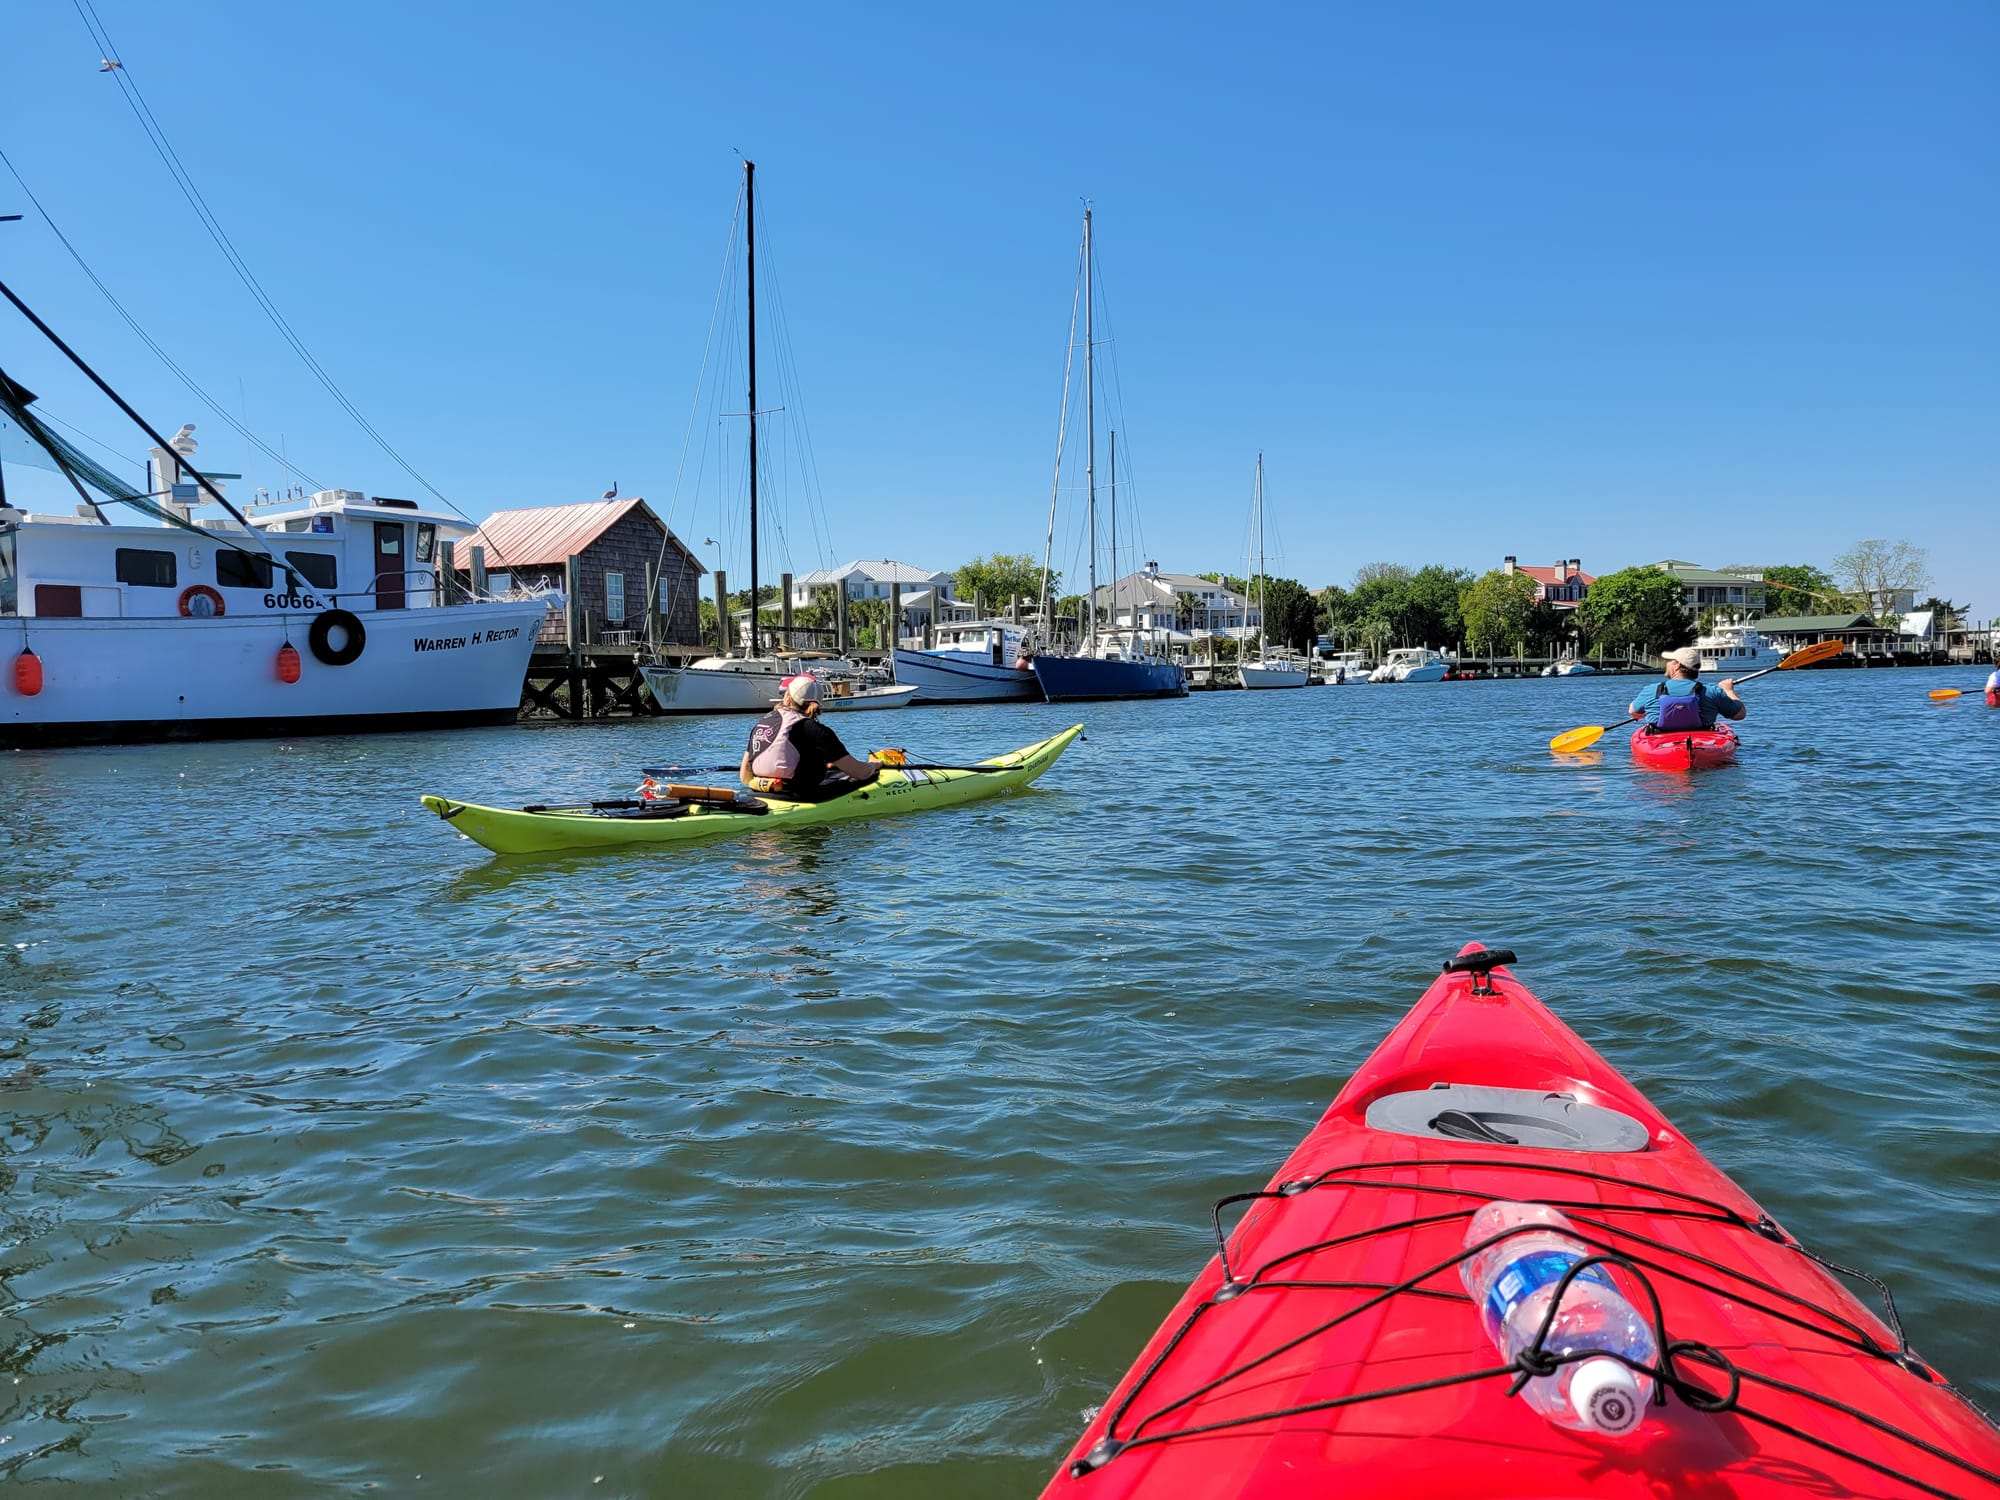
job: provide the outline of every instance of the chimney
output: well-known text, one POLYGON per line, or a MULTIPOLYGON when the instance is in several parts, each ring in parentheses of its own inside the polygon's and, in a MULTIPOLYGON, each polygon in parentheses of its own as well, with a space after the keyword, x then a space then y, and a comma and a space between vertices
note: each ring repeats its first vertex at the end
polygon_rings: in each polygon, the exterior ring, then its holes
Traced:
POLYGON ((1580 558, 1571 558, 1569 562, 1568 572, 1569 576, 1574 576, 1581 573, 1580 558))
POLYGON ((1517 560, 1516 556, 1510 555, 1503 558, 1503 574, 1512 575, 1516 570, 1517 560))

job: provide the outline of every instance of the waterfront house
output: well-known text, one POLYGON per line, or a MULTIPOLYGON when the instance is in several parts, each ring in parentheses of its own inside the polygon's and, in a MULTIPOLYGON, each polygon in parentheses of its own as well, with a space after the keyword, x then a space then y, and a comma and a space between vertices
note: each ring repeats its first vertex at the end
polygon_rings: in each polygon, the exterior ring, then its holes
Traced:
POLYGON ((1149 561, 1142 570, 1097 588, 1095 600, 1101 622, 1113 629, 1161 630, 1242 638, 1255 635, 1261 617, 1254 603, 1220 583, 1199 576, 1162 571, 1156 562, 1149 561))
POLYGON ((1650 565, 1674 576, 1683 586, 1685 607, 1691 616, 1712 608, 1759 615, 1764 610, 1766 590, 1762 572, 1754 569, 1723 571, 1708 569, 1694 563, 1678 560, 1664 560, 1650 565))
POLYGON ((909 564, 886 560, 856 560, 838 568, 816 570, 794 577, 792 588, 792 604, 797 609, 818 602, 818 591, 837 588, 844 590, 849 600, 890 599, 893 586, 899 586, 906 600, 920 590, 937 589, 949 597, 953 580, 952 573, 929 571, 909 564))
POLYGON ((541 584, 571 592, 567 610, 545 619, 538 640, 543 644, 570 645, 573 621, 577 644, 633 644, 649 637, 647 579, 656 575, 657 640, 663 643, 699 643, 698 603, 705 567, 640 497, 514 509, 496 512, 456 548, 455 571, 462 577, 469 574, 472 547, 483 547, 489 589, 499 592, 510 584, 541 584))
POLYGON ((1579 606, 1596 581, 1595 577, 1582 571, 1580 558, 1559 559, 1549 567, 1519 565, 1515 556, 1504 557, 1502 571, 1508 575, 1521 574, 1535 581, 1537 602, 1545 602, 1559 610, 1573 610, 1579 606))

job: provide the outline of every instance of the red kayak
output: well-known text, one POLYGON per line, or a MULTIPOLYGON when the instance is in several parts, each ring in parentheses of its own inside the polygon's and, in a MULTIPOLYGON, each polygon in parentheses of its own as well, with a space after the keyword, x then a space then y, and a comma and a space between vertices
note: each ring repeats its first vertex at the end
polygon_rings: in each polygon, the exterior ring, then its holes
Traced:
POLYGON ((1720 766, 1733 760, 1738 744, 1737 736, 1723 724, 1718 724, 1711 729, 1661 732, 1640 728, 1633 733, 1631 745, 1635 762, 1652 769, 1682 771, 1720 766))
POLYGON ((2000 1496, 2000 1433, 1923 1361, 1896 1327, 1892 1304, 1878 1314, 1704 1157, 1641 1094, 1505 970, 1514 955, 1468 946, 1367 1060, 1264 1191, 1222 1200, 1216 1212, 1220 1248, 1120 1383, 1044 1493, 1045 1500, 1264 1500, 1268 1497, 1393 1496, 1400 1500, 1561 1500, 1565 1497, 2000 1496), (1486 1202, 1505 1199, 1554 1205, 1663 1336, 1655 1397, 1635 1430, 1618 1438, 1561 1429, 1509 1394, 1518 1373, 1490 1343, 1458 1275, 1469 1218, 1486 1202))
POLYGON ((2000 708, 2000 691, 1988 690, 1984 694, 1985 702, 1988 707, 2000 708))

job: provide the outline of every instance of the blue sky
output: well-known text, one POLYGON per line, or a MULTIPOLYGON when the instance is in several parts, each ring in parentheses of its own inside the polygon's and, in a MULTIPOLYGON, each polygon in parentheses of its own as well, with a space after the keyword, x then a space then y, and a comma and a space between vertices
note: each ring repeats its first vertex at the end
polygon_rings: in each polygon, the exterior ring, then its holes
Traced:
MULTIPOLYGON (((366 417, 465 512, 596 496, 613 481, 668 511, 737 192, 740 151, 758 160, 761 220, 798 374, 779 424, 807 415, 823 513, 776 483, 791 566, 883 555, 942 568, 984 551, 1041 549, 1082 197, 1093 198, 1118 381, 1121 466, 1145 550, 1170 569, 1240 568, 1254 455, 1264 451, 1273 567, 1318 587, 1376 559, 1486 567, 1580 555, 1591 572, 1672 555, 1708 563, 1827 562, 1864 536, 1927 546, 1938 591, 2000 612, 2000 9, 1985 3, 1586 5, 751 7, 94 4, 118 51, 210 205, 280 309, 366 417)), ((150 332, 224 404, 321 482, 393 494, 421 493, 312 380, 244 292, 148 145, 71 0, 30 0, 12 13, 0 66, 0 142, 61 227, 150 332)), ((1 172, 0 273, 164 430, 194 420, 206 462, 276 488, 280 475, 192 399, 110 310, 1 172)), ((122 420, 76 388, 8 309, 0 318, 0 359, 59 415, 135 454, 122 420)), ((672 524, 743 577, 736 503, 685 483, 672 524)))

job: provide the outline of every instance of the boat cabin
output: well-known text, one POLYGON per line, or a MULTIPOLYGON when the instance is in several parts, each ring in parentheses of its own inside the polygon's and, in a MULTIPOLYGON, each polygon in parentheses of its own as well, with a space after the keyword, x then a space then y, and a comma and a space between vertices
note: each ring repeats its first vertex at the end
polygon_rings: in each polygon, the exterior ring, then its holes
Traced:
POLYGON ((87 506, 83 515, 52 515, 0 509, 0 614, 39 618, 114 618, 239 615, 339 607, 356 613, 442 605, 438 583, 438 543, 467 536, 473 528, 461 518, 422 510, 415 502, 331 489, 313 494, 302 506, 252 516, 249 529, 231 518, 200 520, 196 531, 168 525, 104 525, 87 506))

